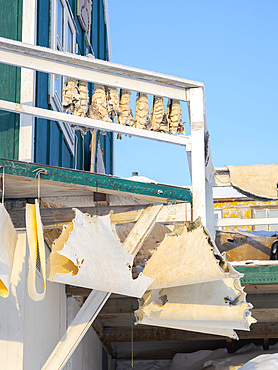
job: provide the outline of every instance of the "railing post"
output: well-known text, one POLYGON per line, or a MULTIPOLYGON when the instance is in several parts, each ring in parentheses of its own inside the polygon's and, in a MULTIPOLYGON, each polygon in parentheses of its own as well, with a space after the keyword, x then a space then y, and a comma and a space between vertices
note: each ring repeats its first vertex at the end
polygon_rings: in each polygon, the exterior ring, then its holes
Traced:
POLYGON ((188 153, 189 166, 191 171, 193 206, 193 220, 200 216, 204 226, 208 229, 214 239, 213 210, 212 181, 212 166, 209 139, 209 135, 207 129, 204 90, 201 86, 198 88, 191 88, 189 94, 190 98, 189 107, 191 130, 191 153, 188 153))

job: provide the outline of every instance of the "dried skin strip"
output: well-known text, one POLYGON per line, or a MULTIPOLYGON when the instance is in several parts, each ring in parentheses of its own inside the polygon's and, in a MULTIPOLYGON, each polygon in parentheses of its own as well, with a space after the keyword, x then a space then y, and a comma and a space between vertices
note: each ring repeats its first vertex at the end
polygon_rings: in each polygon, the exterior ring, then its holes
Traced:
POLYGON ((28 285, 28 289, 29 295, 33 300, 38 301, 42 300, 44 298, 46 290, 46 284, 45 261, 45 250, 43 234, 43 228, 40 216, 38 199, 36 199, 34 204, 26 204, 26 229, 28 242, 29 252, 29 264, 28 285), (39 256, 43 282, 42 289, 43 287, 43 292, 38 294, 36 287, 36 274, 37 258, 39 254, 39 256), (38 247, 38 253, 36 252, 38 247))
POLYGON ((150 126, 149 107, 149 103, 148 99, 147 94, 139 93, 138 91, 137 96, 135 110, 135 127, 138 128, 143 129, 148 128, 148 130, 150 126))
POLYGON ((151 114, 151 122, 153 131, 160 131, 160 127, 163 120, 163 118, 165 114, 165 109, 163 99, 162 97, 154 96, 153 100, 153 104, 151 114))
POLYGON ((92 103, 91 103, 89 116, 91 118, 107 122, 112 122, 108 115, 107 102, 105 88, 103 85, 95 84, 92 99, 92 103))
POLYGON ((123 88, 120 93, 120 106, 121 114, 118 119, 119 124, 134 127, 135 124, 132 112, 130 105, 130 103, 131 97, 130 99, 131 92, 128 90, 124 90, 123 88))

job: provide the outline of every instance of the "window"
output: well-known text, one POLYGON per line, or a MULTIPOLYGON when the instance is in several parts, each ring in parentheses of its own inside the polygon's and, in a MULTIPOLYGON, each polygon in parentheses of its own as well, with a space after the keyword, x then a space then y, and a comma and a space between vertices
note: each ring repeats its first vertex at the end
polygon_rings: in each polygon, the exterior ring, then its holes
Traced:
MULTIPOLYGON (((276 208, 271 208, 267 209, 255 209, 253 212, 253 217, 256 218, 278 218, 278 209, 276 208)), ((257 231, 261 230, 270 231, 278 231, 278 224, 274 224, 272 225, 258 225, 254 227, 254 230, 257 231)))
MULTIPOLYGON (((73 16, 67 0, 53 0, 51 7, 51 48, 62 51, 74 53, 75 49, 76 35, 76 29, 73 16)), ((54 75, 50 75, 50 102, 53 109, 57 111, 62 111, 62 92, 65 81, 65 77, 52 74, 54 75)), ((74 133, 71 127, 67 123, 59 122, 61 128, 64 134, 67 144, 73 154, 74 151, 74 133)))

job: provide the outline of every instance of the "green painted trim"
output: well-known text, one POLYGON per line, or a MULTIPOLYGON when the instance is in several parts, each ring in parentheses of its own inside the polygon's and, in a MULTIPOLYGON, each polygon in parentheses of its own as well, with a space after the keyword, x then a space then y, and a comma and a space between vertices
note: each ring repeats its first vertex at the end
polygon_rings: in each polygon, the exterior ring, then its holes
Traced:
POLYGON ((235 269, 239 272, 244 274, 244 278, 241 278, 241 282, 243 285, 246 284, 277 284, 278 282, 278 265, 274 265, 276 266, 251 266, 235 267, 235 269))
POLYGON ((83 185, 95 188, 102 189, 112 190, 127 193, 131 193, 135 195, 144 195, 164 199, 192 202, 192 197, 189 189, 166 185, 162 185, 137 182, 116 177, 108 175, 103 175, 82 171, 31 163, 2 159, 0 157, 0 166, 4 167, 5 171, 5 174, 36 179, 36 173, 32 171, 42 167, 48 171, 46 175, 41 174, 41 179, 59 182, 69 184, 83 185))

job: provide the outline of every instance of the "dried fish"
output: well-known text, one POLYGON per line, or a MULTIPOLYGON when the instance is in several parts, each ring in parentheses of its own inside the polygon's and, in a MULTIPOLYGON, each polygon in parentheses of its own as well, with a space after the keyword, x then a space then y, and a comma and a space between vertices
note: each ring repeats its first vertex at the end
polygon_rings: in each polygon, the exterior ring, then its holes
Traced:
POLYGON ((113 118, 117 116, 121 115, 121 111, 119 101, 119 97, 118 93, 117 88, 112 87, 108 87, 107 90, 107 96, 108 114, 111 115, 113 118))
POLYGON ((148 99, 147 94, 145 94, 138 92, 137 95, 135 110, 135 126, 136 128, 145 129, 150 120, 149 113, 149 103, 148 99))
POLYGON ((88 93, 87 82, 82 81, 78 81, 75 79, 69 79, 63 89, 63 112, 67 112, 71 111, 72 114, 80 116, 86 116, 88 109, 88 104, 89 100, 88 93))
POLYGON ((92 98, 92 102, 90 108, 89 117, 95 119, 100 120, 108 122, 112 122, 108 115, 107 102, 105 88, 103 85, 95 84, 92 98))
POLYGON ((170 133, 176 135, 177 133, 181 133, 185 134, 185 131, 183 126, 184 124, 182 121, 182 113, 179 101, 174 99, 169 99, 167 107, 167 116, 169 123, 169 129, 170 133))
POLYGON ((130 99, 131 92, 128 90, 123 89, 120 93, 120 106, 121 114, 118 119, 119 124, 134 127, 135 123, 130 105, 130 103, 131 97, 130 99))
POLYGON ((79 95, 77 83, 78 83, 76 79, 69 79, 63 88, 62 99, 63 111, 65 112, 74 111, 75 102, 79 100, 79 95))

